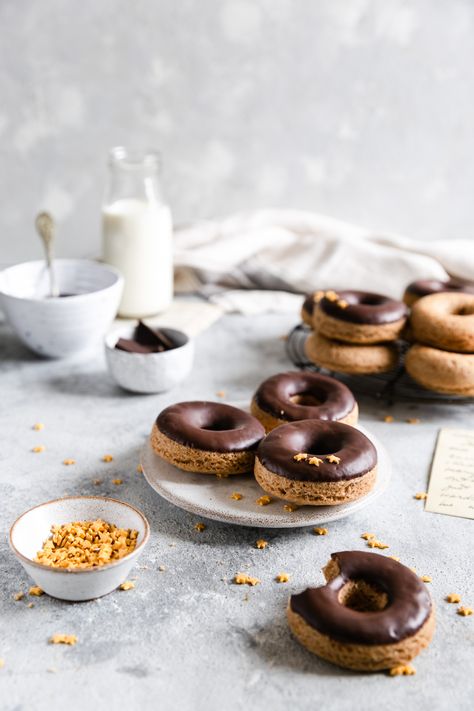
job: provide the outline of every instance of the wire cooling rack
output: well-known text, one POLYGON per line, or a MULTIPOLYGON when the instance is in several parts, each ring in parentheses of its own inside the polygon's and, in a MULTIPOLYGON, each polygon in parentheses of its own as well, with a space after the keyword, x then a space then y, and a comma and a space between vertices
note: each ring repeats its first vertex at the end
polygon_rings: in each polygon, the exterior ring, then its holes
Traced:
POLYGON ((304 324, 300 323, 293 328, 288 335, 286 342, 287 355, 295 366, 300 369, 329 374, 346 384, 353 392, 370 396, 388 403, 403 401, 423 403, 435 403, 470 404, 474 403, 474 398, 452 395, 448 395, 427 390, 415 382, 406 372, 404 366, 404 357, 409 345, 404 342, 399 342, 400 352, 400 362, 398 368, 386 373, 363 375, 355 375, 336 372, 322 368, 309 361, 305 353, 305 342, 312 329, 304 324))

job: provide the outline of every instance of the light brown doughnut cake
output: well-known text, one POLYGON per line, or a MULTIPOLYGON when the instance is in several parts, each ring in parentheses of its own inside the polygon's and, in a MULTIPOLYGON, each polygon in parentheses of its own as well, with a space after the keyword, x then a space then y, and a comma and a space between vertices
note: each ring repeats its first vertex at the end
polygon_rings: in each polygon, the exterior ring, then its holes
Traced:
POLYGON ((474 353, 474 294, 458 293, 439 293, 427 296, 417 301, 413 307, 410 321, 413 333, 416 340, 434 347, 457 352, 474 353))
POLYGON ((323 570, 327 585, 316 588, 311 588, 290 597, 287 612, 289 626, 296 639, 312 653, 338 666, 356 670, 373 672, 405 665, 430 644, 435 626, 434 606, 426 586, 410 569, 391 558, 374 553, 355 551, 346 551, 331 554, 331 559, 323 570))
POLYGON ((405 360, 405 369, 413 379, 427 389, 442 393, 466 396, 474 396, 474 354, 458 353, 438 349, 420 344, 415 344, 408 350, 405 360))
POLYGON ((289 422, 307 419, 320 419, 328 421, 338 421, 353 425, 357 424, 358 414, 358 406, 352 393, 348 387, 334 378, 317 373, 296 371, 291 371, 274 375, 262 382, 253 396, 251 404, 251 412, 263 425, 267 432, 282 424, 289 422))
POLYGON ((313 325, 315 329, 324 336, 344 342, 360 344, 372 344, 392 341, 399 338, 408 317, 408 308, 404 303, 379 294, 369 292, 350 290, 343 291, 326 291, 324 295, 318 302, 314 311, 313 325))
POLYGON ((348 344, 326 338, 318 333, 311 333, 305 343, 305 352, 309 360, 319 366, 332 371, 353 374, 366 374, 387 372, 395 368, 399 361, 399 351, 396 344, 390 343, 367 345, 360 345, 348 344))
POLYGON ((161 412, 153 426, 150 439, 154 451, 159 456, 182 470, 224 476, 249 472, 253 469, 256 448, 261 439, 265 436, 265 430, 259 421, 251 415, 235 407, 226 404, 202 401, 192 401, 171 405, 161 412))
POLYGON ((319 420, 306 420, 279 426, 272 430, 260 444, 257 450, 254 473, 257 481, 264 491, 278 498, 301 505, 336 505, 357 499, 368 493, 375 484, 377 468, 377 452, 371 441, 356 428, 339 422, 327 422, 319 420))

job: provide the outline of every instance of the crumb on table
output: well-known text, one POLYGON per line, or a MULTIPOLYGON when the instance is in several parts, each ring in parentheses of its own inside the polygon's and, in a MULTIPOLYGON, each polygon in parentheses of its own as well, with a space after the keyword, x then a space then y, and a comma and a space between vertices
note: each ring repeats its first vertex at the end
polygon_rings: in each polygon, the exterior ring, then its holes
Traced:
POLYGON ((62 644, 72 646, 77 643, 77 635, 58 634, 54 634, 50 639, 50 644, 62 644))
POLYGON ((125 591, 127 591, 135 588, 135 584, 134 582, 130 580, 126 580, 119 586, 120 590, 125 591))
POLYGON ((270 496, 266 495, 263 495, 256 500, 256 504, 260 506, 265 506, 271 503, 272 500, 270 496))
POLYGON ((288 503, 283 505, 283 509, 288 512, 292 512, 296 511, 299 507, 298 505, 288 503))
POLYGON ((112 480, 112 484, 118 486, 123 484, 123 480, 121 478, 117 478, 112 480))
POLYGON ((432 577, 428 575, 422 575, 420 579, 425 583, 431 583, 432 581, 432 577))
POLYGON ((458 603, 461 601, 461 597, 459 594, 455 593, 450 593, 445 598, 448 603, 458 603))
POLYGON ((418 424, 420 423, 420 419, 415 417, 410 417, 412 418, 407 418, 406 421, 409 424, 418 424))
POLYGON ((230 498, 237 501, 242 499, 243 497, 243 495, 241 493, 237 492, 232 492, 232 495, 231 493, 230 498))
POLYGON ((381 542, 375 539, 371 539, 367 541, 367 543, 368 547, 373 548, 375 548, 383 550, 389 548, 389 545, 381 542))
POLYGON ((468 607, 459 607, 457 611, 457 614, 461 616, 471 616, 473 613, 474 612, 472 608, 468 607))
POLYGON ((417 674, 415 669, 412 665, 408 664, 406 665, 399 665, 390 669, 389 674, 391 676, 401 676, 399 675, 407 676, 417 674))
POLYGON ((31 586, 28 593, 31 597, 32 596, 38 597, 43 595, 44 591, 38 586, 31 586))
POLYGON ((415 494, 414 497, 417 500, 426 500, 428 495, 426 492, 419 492, 415 494))
POLYGON ((113 456, 110 454, 106 454, 102 456, 102 461, 106 463, 109 463, 113 461, 113 456))
POLYGON ((277 574, 275 578, 276 582, 279 583, 286 583, 288 582, 290 578, 290 574, 289 574, 285 572, 280 572, 282 573, 277 574))
POLYGON ((71 458, 68 458, 63 460, 63 464, 67 466, 73 465, 77 462, 75 460, 71 458))
POLYGON ((323 536, 328 534, 328 529, 324 527, 316 527, 312 529, 314 534, 319 536, 323 536))
POLYGON ((385 415, 383 419, 384 422, 387 423, 392 423, 394 422, 394 418, 393 415, 385 415))
POLYGON ((361 538, 368 541, 374 539, 376 539, 376 535, 372 533, 368 532, 363 532, 365 533, 361 534, 361 538))
POLYGON ((36 431, 40 431, 44 429, 44 424, 40 422, 38 422, 33 425, 32 429, 36 431))
POLYGON ((238 585, 242 585, 244 584, 252 586, 259 585, 261 581, 257 577, 252 577, 245 573, 237 573, 234 577, 234 583, 238 585))
POLYGON ((20 591, 16 593, 15 593, 13 597, 15 601, 19 601, 23 599, 25 597, 25 593, 21 591, 20 591))
POLYGON ((45 451, 46 447, 43 445, 38 445, 34 447, 33 446, 32 451, 34 453, 41 453, 45 451))
POLYGON ((255 544, 256 548, 259 549, 263 549, 267 547, 269 542, 263 539, 258 539, 255 544))
POLYGON ((206 525, 204 523, 200 522, 197 522, 194 527, 197 532, 202 532, 206 529, 206 525))

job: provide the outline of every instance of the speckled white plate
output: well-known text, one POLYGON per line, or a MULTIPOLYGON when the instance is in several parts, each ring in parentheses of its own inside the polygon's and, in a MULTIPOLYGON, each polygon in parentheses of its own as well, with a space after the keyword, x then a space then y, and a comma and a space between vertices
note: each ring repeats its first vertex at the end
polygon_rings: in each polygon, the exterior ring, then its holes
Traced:
MULTIPOLYGON (((292 512, 285 511, 283 507, 286 502, 275 499, 267 506, 256 505, 256 499, 265 494, 252 475, 236 475, 222 480, 210 475, 182 471, 158 457, 148 441, 141 454, 141 462, 146 479, 152 488, 168 501, 180 508, 206 518, 223 522, 246 526, 268 528, 292 528, 317 525, 343 518, 367 506, 385 491, 389 483, 391 475, 391 464, 387 451, 379 441, 361 425, 357 428, 371 439, 377 450, 378 456, 378 473, 376 483, 372 491, 360 500, 334 506, 303 506, 292 512), (240 492, 243 498, 239 500, 230 499, 233 492, 240 492)), ((232 403, 244 409, 242 403, 232 403)))

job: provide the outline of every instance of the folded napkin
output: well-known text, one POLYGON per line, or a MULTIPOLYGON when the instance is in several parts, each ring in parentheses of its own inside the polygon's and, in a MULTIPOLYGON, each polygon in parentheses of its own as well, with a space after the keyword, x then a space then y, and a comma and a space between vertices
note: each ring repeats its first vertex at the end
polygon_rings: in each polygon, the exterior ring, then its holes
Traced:
POLYGON ((219 221, 202 222, 175 231, 175 260, 178 289, 198 292, 226 310, 253 313, 268 311, 292 311, 300 301, 293 294, 328 288, 338 289, 349 288, 379 292, 400 299, 407 284, 416 279, 446 279, 450 276, 474 280, 474 242, 468 239, 454 239, 434 241, 419 241, 396 235, 380 234, 322 215, 294 210, 263 210, 255 212, 238 214, 219 221), (269 295, 268 290, 281 293, 269 295))

